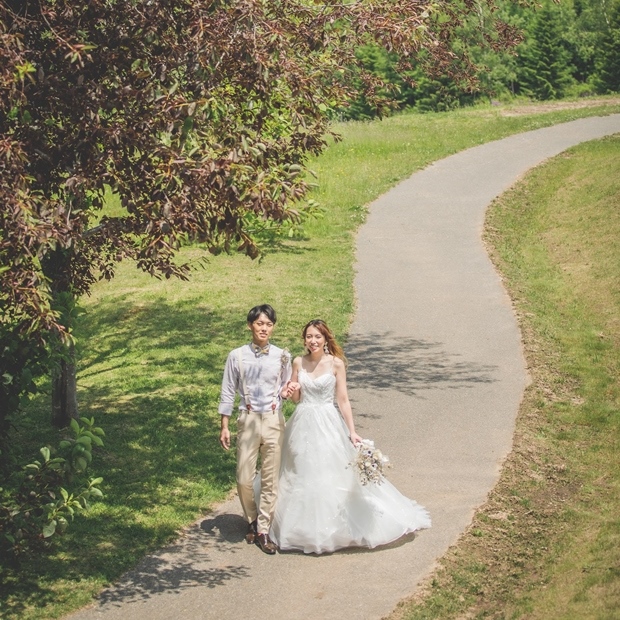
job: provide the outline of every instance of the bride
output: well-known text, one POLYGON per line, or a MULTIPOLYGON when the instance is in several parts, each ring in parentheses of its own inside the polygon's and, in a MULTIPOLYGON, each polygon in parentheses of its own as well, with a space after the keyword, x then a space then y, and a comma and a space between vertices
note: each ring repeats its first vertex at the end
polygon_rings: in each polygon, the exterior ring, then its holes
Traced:
POLYGON ((294 360, 289 392, 293 401, 299 403, 285 430, 277 502, 269 536, 283 550, 296 550, 319 554, 347 547, 374 547, 389 543, 406 534, 430 526, 430 517, 424 508, 404 496, 385 479, 379 484, 362 485, 352 464, 358 454, 354 445, 362 440, 356 432, 346 386, 345 357, 328 326, 321 320, 312 320, 303 328, 303 338, 307 354, 294 360), (339 408, 334 407, 334 397, 339 408))

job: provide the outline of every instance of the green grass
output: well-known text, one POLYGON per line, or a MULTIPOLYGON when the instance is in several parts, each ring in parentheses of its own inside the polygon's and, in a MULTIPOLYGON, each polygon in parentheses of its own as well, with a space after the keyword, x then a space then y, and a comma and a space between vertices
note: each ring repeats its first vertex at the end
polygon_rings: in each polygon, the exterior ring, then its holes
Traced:
MULTIPOLYGON (((593 109, 567 110, 508 117, 493 108, 424 115, 405 114, 379 122, 350 124, 339 127, 345 140, 330 147, 312 166, 318 175, 319 187, 313 197, 326 208, 326 217, 307 225, 307 238, 268 251, 261 263, 238 256, 211 257, 205 269, 198 266, 206 254, 199 248, 185 248, 181 257, 197 265, 189 283, 151 279, 128 264, 120 264, 115 280, 96 286, 91 296, 82 300, 87 312, 79 327, 79 392, 82 415, 93 415, 106 432, 106 447, 95 456, 93 472, 104 477, 105 500, 96 505, 87 517, 77 519, 51 554, 23 564, 19 573, 5 569, 0 611, 6 618, 54 618, 89 602, 94 594, 135 564, 144 554, 171 540, 178 531, 227 495, 234 482, 234 456, 219 449, 217 403, 222 369, 227 351, 248 338, 244 320, 248 308, 257 303, 271 302, 280 314, 273 341, 300 353, 299 329, 311 318, 323 317, 344 341, 354 308, 353 273, 354 233, 365 215, 365 205, 400 180, 437 159, 478 144, 514 133, 581 117, 620 111, 620 106, 611 104, 593 109)), ((24 460, 33 458, 41 444, 57 442, 49 424, 46 398, 39 398, 19 421, 15 439, 24 460)))
POLYGON ((620 135, 574 147, 529 174, 526 179, 498 200, 488 214, 487 241, 519 311, 528 363, 533 381, 526 393, 518 419, 513 451, 503 469, 501 479, 468 531, 448 554, 422 594, 400 608, 393 618, 416 620, 435 618, 613 619, 620 616, 620 324, 620 135))

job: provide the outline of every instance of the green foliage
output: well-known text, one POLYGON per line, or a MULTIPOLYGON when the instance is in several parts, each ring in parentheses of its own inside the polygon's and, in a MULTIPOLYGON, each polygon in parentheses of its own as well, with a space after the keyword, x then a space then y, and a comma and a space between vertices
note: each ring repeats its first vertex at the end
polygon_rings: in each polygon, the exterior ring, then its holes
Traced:
POLYGON ((570 54, 570 61, 573 77, 580 83, 587 83, 593 74, 595 68, 594 64, 601 34, 606 27, 605 10, 606 0, 573 0, 572 7, 562 4, 561 8, 565 17, 562 26, 565 45, 570 54))
POLYGON ((62 364, 71 358, 71 348, 74 344, 73 332, 77 319, 85 311, 78 304, 76 299, 69 291, 56 294, 52 308, 58 321, 66 330, 64 338, 60 338, 57 333, 49 334, 47 341, 33 336, 24 326, 23 322, 6 320, 5 314, 0 321, 0 471, 7 470, 11 463, 12 443, 9 439, 12 420, 33 396, 39 392, 38 380, 52 372, 56 372, 62 364))
POLYGON ((570 54, 565 45, 562 26, 558 8, 547 2, 540 9, 528 31, 528 44, 522 50, 520 63, 521 67, 520 72, 521 91, 537 99, 544 100, 561 98, 573 80, 571 75, 569 62, 570 54))
POLYGON ((20 323, 0 322, 0 471, 6 469, 10 462, 10 450, 11 444, 8 439, 13 416, 27 403, 30 397, 38 391, 35 379, 47 373, 50 367, 50 359, 47 347, 40 341, 31 338, 20 329, 20 323))
POLYGON ((438 112, 452 110, 473 100, 471 93, 465 91, 451 75, 434 75, 425 71, 421 66, 405 72, 398 72, 398 56, 376 46, 364 46, 357 49, 357 55, 365 71, 379 79, 380 86, 373 92, 374 98, 372 105, 362 93, 362 76, 356 78, 360 95, 341 111, 341 116, 346 119, 365 120, 380 116, 389 110, 413 108, 421 112, 438 112), (384 102, 383 106, 377 105, 377 101, 384 102))
POLYGON ((406 85, 402 77, 396 70, 396 56, 375 45, 367 45, 359 47, 356 51, 356 56, 360 64, 360 69, 354 79, 357 95, 346 108, 339 111, 340 115, 345 119, 364 120, 374 118, 387 108, 378 107, 376 98, 371 104, 363 91, 363 78, 369 74, 379 78, 378 88, 372 93, 382 101, 390 100, 392 107, 401 107, 408 102, 407 98, 406 85))
POLYGON ((433 77, 426 75, 422 70, 416 70, 410 76, 415 85, 411 90, 410 98, 416 110, 422 112, 445 112, 459 107, 473 101, 472 94, 463 90, 454 80, 447 76, 433 77))
MULTIPOLYGON (((488 49, 481 47, 475 47, 472 51, 472 58, 477 68, 478 94, 489 98, 500 99, 510 99, 519 93, 518 72, 518 65, 519 59, 515 49, 508 50, 488 49)), ((498 13, 503 22, 520 33, 524 33, 528 24, 531 20, 532 10, 526 7, 522 7, 509 2, 500 2, 498 9, 498 13)), ((469 27, 474 28, 475 24, 471 23, 469 27)))
MULTIPOLYGON (((366 71, 380 79, 379 96, 391 96, 395 108, 413 108, 419 111, 442 111, 473 103, 481 98, 508 100, 516 96, 526 96, 538 99, 556 99, 563 96, 587 96, 597 92, 616 92, 620 90, 618 64, 620 56, 617 29, 617 2, 611 4, 606 0, 570 0, 559 2, 546 2, 539 6, 500 0, 493 15, 505 28, 521 35, 524 40, 514 49, 493 45, 494 35, 486 29, 489 16, 485 7, 481 6, 459 25, 451 44, 456 53, 455 66, 466 56, 474 66, 475 83, 461 82, 448 71, 429 73, 421 64, 406 72, 397 72, 399 57, 375 46, 366 46, 358 50, 357 56, 366 71)), ((390 108, 378 109, 369 105, 360 93, 342 114, 344 118, 363 119, 372 118, 390 108)), ((366 81, 358 77, 356 83, 360 88, 366 81)), ((467 73, 461 68, 457 75, 467 73)))
POLYGON ((88 510, 91 501, 101 498, 103 494, 99 487, 102 478, 87 478, 87 471, 93 457, 93 448, 103 446, 104 430, 94 425, 94 419, 82 418, 78 421, 72 419, 68 436, 60 441, 59 448, 53 452, 48 446, 40 448, 41 460, 34 460, 9 477, 4 488, 0 488, 0 550, 4 556, 16 560, 25 555, 30 555, 49 548, 53 537, 64 533, 75 515, 88 510))
POLYGON ((597 61, 596 80, 600 89, 604 92, 620 92, 620 2, 616 1, 611 13, 608 26, 601 40, 597 61))
MULTIPOLYGON (((68 334, 72 334, 77 322, 79 316, 84 314, 85 310, 79 305, 78 300, 70 291, 64 291, 55 294, 54 299, 53 308, 57 313, 59 322, 65 329, 68 334)), ((69 339, 70 343, 73 340, 69 339)))

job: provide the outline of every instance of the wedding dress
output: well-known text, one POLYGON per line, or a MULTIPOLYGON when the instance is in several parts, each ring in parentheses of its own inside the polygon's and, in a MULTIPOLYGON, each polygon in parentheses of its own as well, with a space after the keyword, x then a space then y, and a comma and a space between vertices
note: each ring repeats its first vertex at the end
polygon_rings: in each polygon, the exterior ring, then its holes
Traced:
POLYGON ((302 398, 285 429, 277 502, 270 532, 271 537, 281 550, 300 550, 306 553, 324 553, 347 547, 374 547, 389 543, 418 529, 430 527, 430 517, 423 507, 402 495, 390 482, 384 479, 381 483, 362 485, 352 463, 358 454, 350 440, 348 430, 334 403, 336 378, 332 371, 313 378, 301 368, 298 376, 302 398))

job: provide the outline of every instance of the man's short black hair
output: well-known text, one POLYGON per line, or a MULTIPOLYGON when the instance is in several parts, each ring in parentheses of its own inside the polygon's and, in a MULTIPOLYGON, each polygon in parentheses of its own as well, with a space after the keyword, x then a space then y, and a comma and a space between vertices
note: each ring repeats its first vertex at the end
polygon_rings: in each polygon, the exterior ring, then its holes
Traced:
POLYGON ((253 307, 248 313, 247 318, 247 322, 251 324, 257 320, 261 314, 265 314, 270 321, 275 324, 277 319, 275 310, 268 304, 264 304, 253 307))

